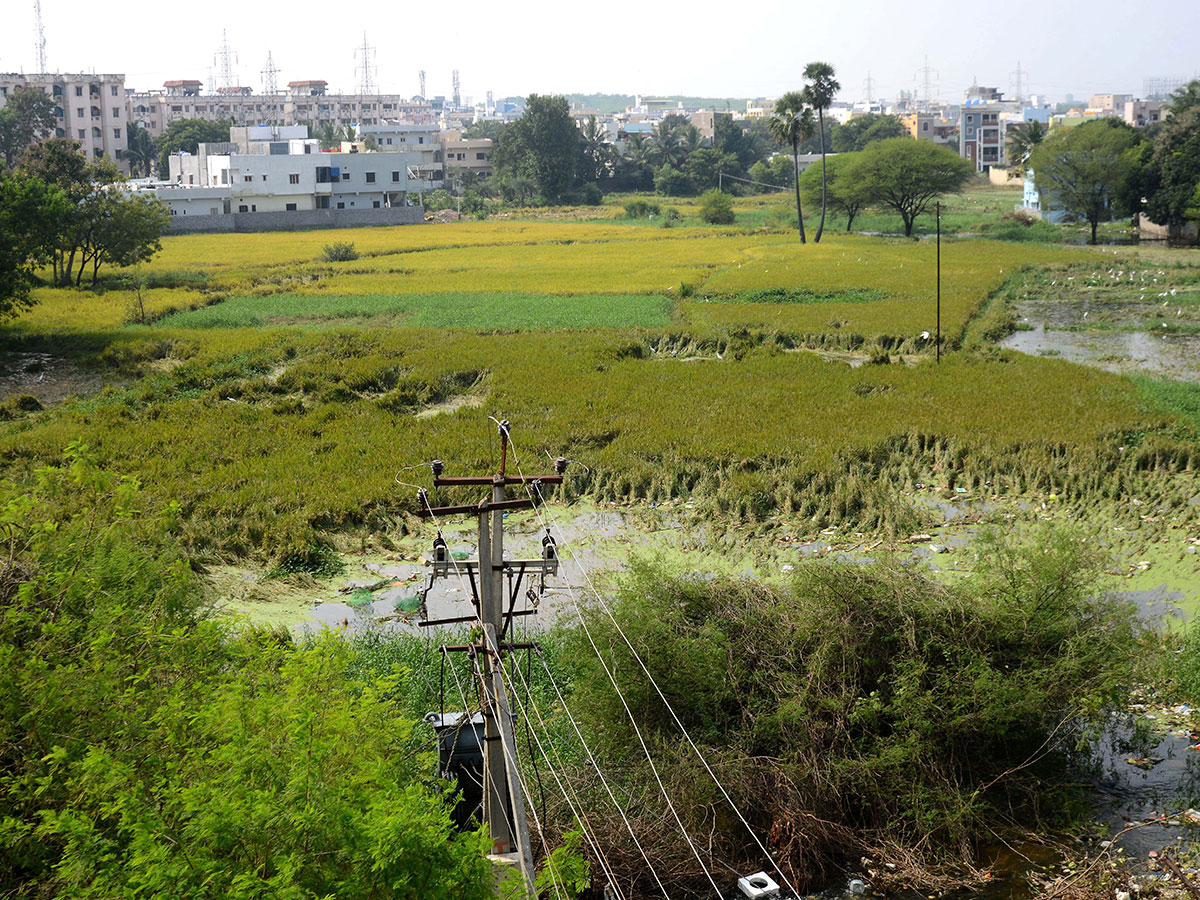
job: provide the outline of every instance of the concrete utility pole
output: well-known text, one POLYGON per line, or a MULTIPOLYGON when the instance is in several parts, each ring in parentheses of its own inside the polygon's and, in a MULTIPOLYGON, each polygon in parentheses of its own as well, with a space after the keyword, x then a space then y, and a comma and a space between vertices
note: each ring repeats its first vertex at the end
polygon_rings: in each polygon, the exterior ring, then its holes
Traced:
POLYGON ((561 484, 567 461, 561 458, 555 461, 556 474, 510 476, 506 472, 510 426, 507 420, 499 422, 501 456, 499 471, 493 476, 443 477, 444 466, 440 459, 432 463, 434 487, 491 486, 490 496, 474 505, 429 507, 426 491, 420 490, 421 515, 433 518, 473 513, 478 519, 478 554, 475 560, 454 560, 440 534, 434 544, 434 557, 430 564, 430 582, 439 577, 469 577, 477 616, 421 621, 421 627, 479 621, 482 632, 480 643, 463 646, 442 646, 442 652, 467 651, 478 668, 484 724, 484 762, 483 817, 493 843, 493 857, 500 863, 519 865, 532 897, 535 875, 511 710, 504 682, 503 659, 508 652, 537 646, 507 642, 513 618, 533 611, 514 611, 524 576, 557 574, 558 560, 557 545, 546 529, 542 558, 504 560, 503 517, 507 511, 533 508, 541 485, 561 484), (505 488, 516 484, 526 488, 530 498, 508 499, 505 488), (511 590, 506 593, 503 581, 507 576, 511 590))

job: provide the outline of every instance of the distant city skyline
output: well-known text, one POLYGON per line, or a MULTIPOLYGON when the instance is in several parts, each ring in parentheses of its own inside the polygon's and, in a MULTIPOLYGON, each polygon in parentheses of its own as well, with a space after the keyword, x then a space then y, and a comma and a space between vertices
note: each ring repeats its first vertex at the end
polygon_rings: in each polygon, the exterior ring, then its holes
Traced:
MULTIPOLYGON (((283 9, 254 4, 238 8, 222 22, 201 13, 176 17, 178 8, 136 1, 122 6, 120 15, 95 16, 95 6, 80 0, 41 0, 49 70, 124 73, 127 88, 155 90, 167 79, 195 78, 208 84, 222 72, 217 56, 224 30, 236 58, 231 67, 237 83, 260 91, 269 52, 277 68, 279 88, 294 80, 325 79, 332 91, 355 92, 360 82, 364 25, 374 52, 372 79, 378 92, 418 94, 418 72, 425 69, 429 96, 452 96, 452 70, 460 71, 462 96, 481 103, 490 89, 498 97, 536 93, 598 93, 767 98, 801 86, 803 64, 816 59, 833 63, 842 86, 839 101, 866 100, 868 76, 873 97, 893 101, 901 91, 924 93, 926 58, 935 98, 955 103, 973 81, 1015 96, 1018 65, 1023 76, 1022 94, 1086 100, 1088 93, 1119 92, 1141 96, 1145 78, 1171 76, 1194 77, 1200 70, 1200 1, 1148 0, 1134 7, 1123 0, 1015 0, 971 18, 971 7, 945 0, 856 0, 819 6, 772 0, 735 12, 695 7, 682 19, 677 6, 621 0, 594 6, 531 0, 503 8, 473 0, 455 5, 442 25, 425 27, 403 17, 404 7, 367 0, 333 10, 322 5, 292 4, 283 9)), ((36 72, 33 0, 13 0, 0 50, 0 72, 36 72)))

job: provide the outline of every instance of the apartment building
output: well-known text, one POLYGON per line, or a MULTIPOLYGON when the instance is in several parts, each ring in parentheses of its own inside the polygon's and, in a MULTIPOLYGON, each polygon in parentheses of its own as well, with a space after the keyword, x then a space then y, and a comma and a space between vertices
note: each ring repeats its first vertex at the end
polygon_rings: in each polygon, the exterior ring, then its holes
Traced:
POLYGON ((992 166, 1001 167, 1005 166, 1005 124, 1000 103, 984 100, 969 100, 959 109, 959 154, 971 161, 978 173, 988 172, 992 166))
POLYGON ((901 122, 913 138, 926 140, 956 149, 958 140, 959 126, 957 122, 932 113, 921 113, 916 112, 898 116, 901 122))
POLYGON ((463 138, 461 132, 455 130, 446 132, 441 137, 441 145, 443 152, 445 169, 448 174, 455 170, 470 172, 481 177, 489 177, 492 173, 492 156, 494 149, 494 140, 487 138, 477 138, 473 139, 463 138))
POLYGON ((165 82, 161 91, 129 93, 128 102, 130 117, 141 124, 154 136, 162 134, 173 120, 194 118, 210 121, 231 121, 238 126, 265 125, 290 126, 308 124, 315 129, 326 124, 368 126, 392 119, 432 125, 435 119, 433 107, 428 103, 392 94, 329 94, 327 82, 320 80, 304 80, 289 82, 286 91, 271 95, 257 94, 247 87, 220 88, 216 93, 204 93, 202 82, 195 80, 173 80, 165 82))
POLYGON ((245 154, 222 152, 229 144, 211 145, 201 144, 197 155, 182 153, 170 158, 170 183, 155 190, 174 215, 293 212, 324 209, 353 210, 409 206, 409 198, 433 187, 416 172, 422 159, 420 152, 245 154))
POLYGON ((126 158, 128 117, 126 106, 123 74, 68 74, 64 73, 28 74, 0 74, 0 109, 7 101, 7 97, 19 87, 41 89, 54 100, 55 137, 72 139, 80 144, 82 152, 90 159, 108 158, 116 161, 123 171, 129 172, 126 158))
POLYGON ((1169 106, 1169 102, 1160 100, 1143 100, 1139 99, 1126 101, 1123 108, 1123 118, 1126 123, 1134 127, 1146 127, 1162 120, 1169 106))

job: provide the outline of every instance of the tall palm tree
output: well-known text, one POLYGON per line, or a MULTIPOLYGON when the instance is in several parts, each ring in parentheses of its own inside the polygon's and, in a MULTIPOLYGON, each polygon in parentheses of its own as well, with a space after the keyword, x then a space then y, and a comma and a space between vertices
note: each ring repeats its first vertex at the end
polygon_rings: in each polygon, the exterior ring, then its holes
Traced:
POLYGON ((681 128, 663 121, 650 138, 650 146, 653 159, 660 165, 678 166, 682 162, 685 152, 682 141, 683 137, 681 128))
POLYGON ((682 127, 680 134, 680 142, 686 155, 689 155, 696 150, 701 148, 705 143, 705 139, 697 127, 691 124, 688 124, 682 127))
POLYGON ((835 71, 830 64, 822 62, 812 62, 806 66, 803 73, 804 78, 810 82, 802 91, 804 101, 817 111, 819 128, 822 163, 822 204, 820 221, 814 242, 819 243, 822 235, 825 221, 827 200, 825 127, 822 112, 831 105, 833 99, 840 87, 840 83, 834 79, 835 71))
POLYGON ((802 244, 806 243, 806 239, 802 214, 799 181, 800 174, 798 160, 800 143, 810 137, 815 126, 811 109, 807 106, 801 92, 787 92, 776 101, 775 114, 768 123, 772 135, 780 145, 791 144, 793 157, 795 192, 799 237, 802 244))
POLYGON ((1047 130, 1040 122, 1035 120, 1028 123, 1022 128, 1013 128, 1007 132, 1007 152, 1010 163, 1015 167, 1019 167, 1023 176, 1028 161, 1033 152, 1046 136, 1047 130))

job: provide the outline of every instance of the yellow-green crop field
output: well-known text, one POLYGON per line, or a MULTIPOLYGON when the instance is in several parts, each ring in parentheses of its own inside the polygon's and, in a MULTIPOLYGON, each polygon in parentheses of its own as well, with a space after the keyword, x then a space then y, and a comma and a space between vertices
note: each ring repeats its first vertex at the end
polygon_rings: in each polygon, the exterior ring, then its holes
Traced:
POLYGON ((461 471, 487 470, 494 447, 486 413, 511 419, 519 459, 531 468, 547 453, 580 459, 589 469, 568 491, 613 500, 691 497, 734 523, 784 516, 815 528, 838 523, 895 532, 922 524, 907 496, 917 486, 1024 497, 1053 492, 1071 502, 1140 500, 1195 518, 1195 470, 1200 461, 1195 429, 1127 379, 1058 361, 954 349, 1006 279, 1024 268, 1067 263, 1089 251, 972 240, 943 242, 942 325, 947 354, 939 367, 921 331, 935 331, 933 243, 834 235, 802 247, 789 232, 529 222, 487 222, 324 232, 172 237, 138 275, 148 324, 140 323, 130 273, 108 278, 104 293, 42 288, 37 307, 0 330, 0 350, 44 353, 110 376, 109 388, 40 410, 0 406, 0 464, 10 477, 23 478, 79 438, 108 466, 139 477, 152 492, 183 505, 186 539, 215 557, 277 556, 333 534, 396 530, 416 500, 392 480, 401 467, 440 456, 461 471), (902 349, 915 364, 849 366, 825 361, 803 347, 854 348, 864 356, 902 349), (319 260, 325 244, 352 241, 361 257, 345 263, 319 260))

